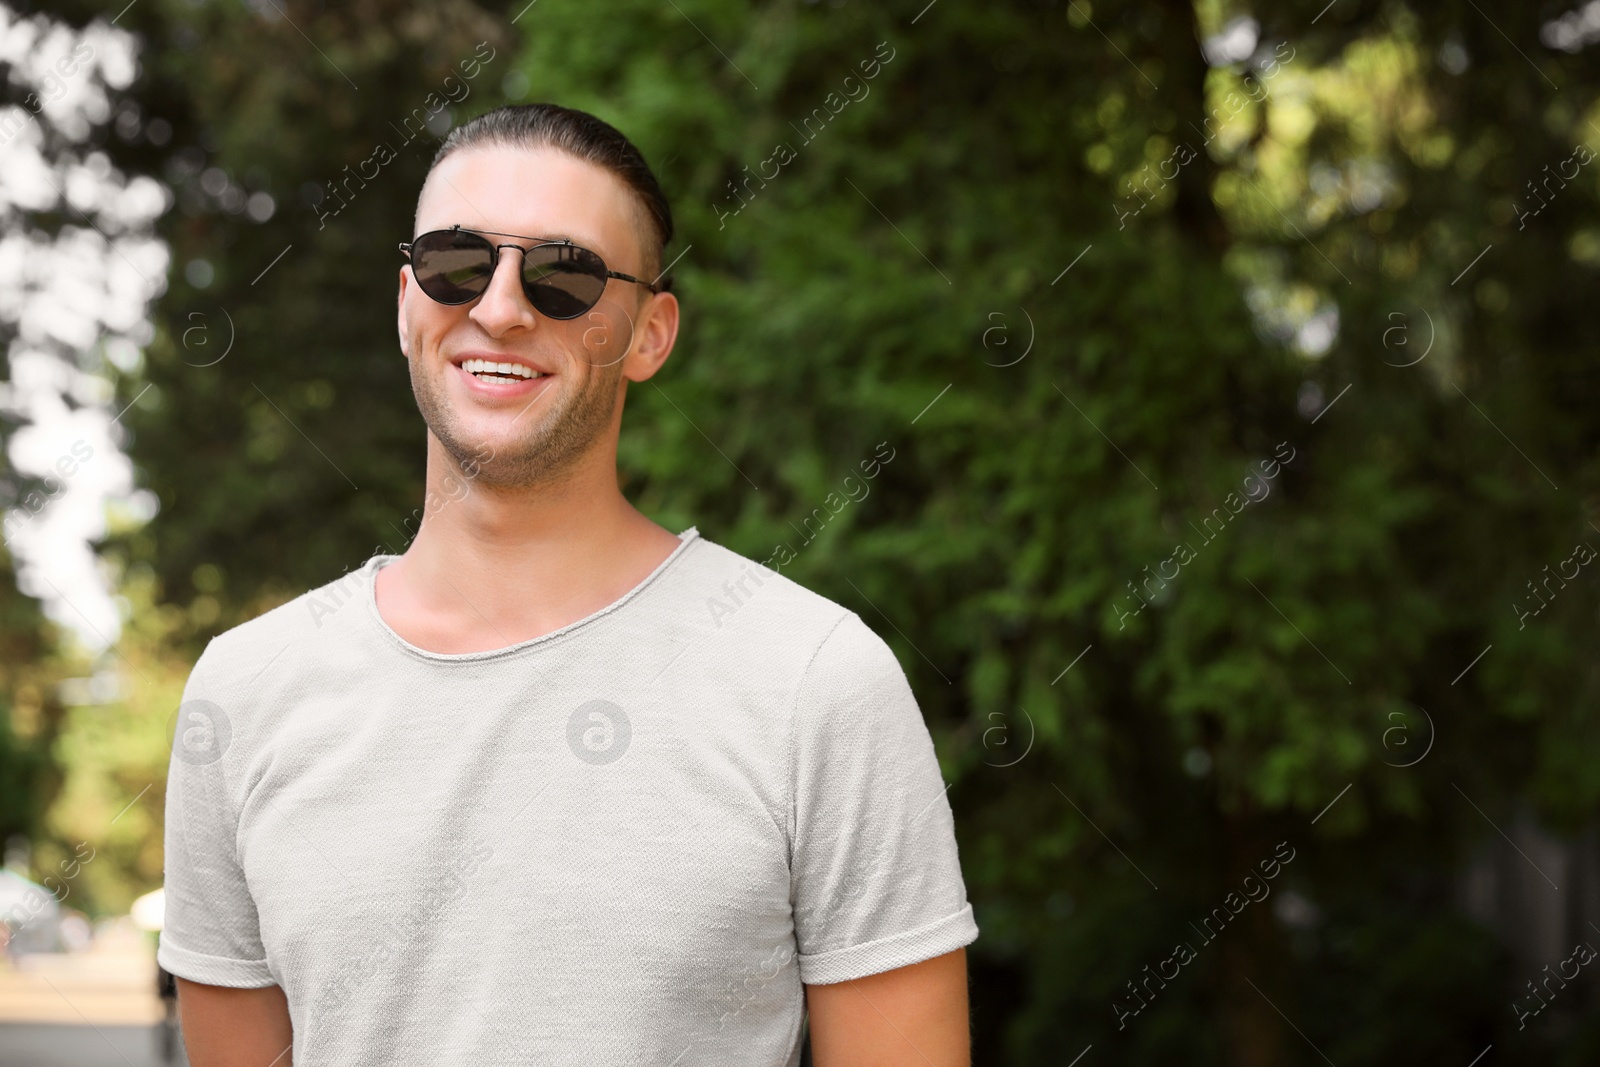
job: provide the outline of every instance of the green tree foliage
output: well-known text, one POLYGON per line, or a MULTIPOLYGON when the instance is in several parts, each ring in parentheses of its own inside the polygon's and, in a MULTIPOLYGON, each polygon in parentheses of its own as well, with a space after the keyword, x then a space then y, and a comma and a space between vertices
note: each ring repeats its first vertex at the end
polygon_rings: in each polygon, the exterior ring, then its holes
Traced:
MULTIPOLYGON (((1564 190, 1530 234, 1507 209, 1527 179, 1587 138, 1575 86, 1558 96, 1480 13, 1354 3, 1319 20, 1312 4, 1261 12, 1263 66, 1208 67, 1199 43, 1241 10, 1168 4, 942 5, 918 13, 726 4, 631 8, 626 30, 595 36, 578 4, 549 3, 528 14, 528 93, 593 109, 640 137, 679 201, 688 328, 674 369, 634 409, 624 452, 665 514, 698 521, 750 555, 782 540, 798 546, 791 574, 858 610, 895 644, 940 738, 984 933, 977 953, 983 1046, 1015 1062, 1052 1062, 1093 1042, 1121 1062, 1280 1063, 1314 1055, 1280 1010, 1337 1062, 1373 1062, 1406 1049, 1463 1061, 1514 1032, 1493 943, 1470 923, 1445 921, 1455 871, 1490 829, 1474 807, 1526 792, 1571 826, 1594 811, 1595 775, 1569 756, 1594 739, 1593 689, 1576 633, 1594 603, 1579 593, 1520 631, 1511 599, 1584 536, 1582 302, 1592 269, 1565 245, 1594 198, 1593 176, 1564 190), (1279 876, 1319 917, 1301 937, 1258 903, 1209 945, 1190 931, 1284 841, 1301 857, 1279 876), (903 455, 808 547, 790 533, 880 439, 903 455), (1117 1004, 1182 940, 1196 941, 1196 961, 1120 1028, 1117 1004), (830 97, 882 41, 895 54, 859 102, 830 97), (1338 308, 1338 335, 1319 353, 1314 311, 1338 308), (1505 254, 1450 283, 1489 242, 1505 254), (1248 477, 1276 455, 1283 462, 1269 486, 1248 477), (797 126, 837 109, 819 134, 797 126), (702 430, 739 470, 711 458, 702 430), (1553 321, 1575 333, 1550 344, 1553 321)), ((1493 15, 1537 41, 1537 11, 1493 15)), ((1541 52, 1552 77, 1577 77, 1541 52)))
POLYGON ((192 618, 196 640, 383 551, 399 550, 421 493, 421 432, 394 337, 392 286, 427 151, 410 145, 324 226, 300 190, 357 168, 483 39, 498 50, 455 121, 512 97, 588 108, 635 137, 675 201, 684 330, 672 362, 630 397, 620 456, 630 497, 674 531, 689 524, 860 612, 898 651, 939 743, 982 937, 972 949, 979 1062, 1059 1063, 1092 1044, 1097 1063, 1471 1062, 1490 1042, 1520 1063, 1587 1063, 1600 1045, 1600 1018, 1576 996, 1524 1031, 1506 1006, 1526 977, 1454 903, 1459 874, 1518 797, 1571 833, 1597 806, 1593 575, 1546 581, 1596 529, 1594 321, 1596 170, 1575 149, 1600 143, 1591 60, 1540 43, 1560 4, 1287 3, 1254 10, 1224 0, 904 5, 696 2, 542 0, 525 8, 284 5, 300 31, 268 11, 145 0, 126 17, 152 41, 139 94, 176 129, 160 171, 179 188, 174 275, 145 374, 159 402, 134 407, 132 452, 164 511, 119 550, 155 573, 169 602, 216 606, 192 618), (204 186, 211 167, 279 204, 265 224, 232 213, 204 186), (1239 15, 1259 19, 1259 40, 1231 59, 1215 42, 1239 15), (1178 977, 1143 982, 1188 941, 1178 977), (237 335, 225 359, 213 358, 225 310, 237 335), (185 278, 196 258, 215 268, 208 288, 185 278), (860 463, 892 454, 866 481, 860 463))
POLYGON ((16 588, 16 576, 9 553, 0 548, 0 844, 16 834, 31 838, 40 831, 45 809, 59 787, 59 773, 50 758, 50 748, 59 731, 63 710, 52 687, 59 675, 45 664, 55 628, 44 618, 37 601, 20 594, 16 588))
POLYGON ((87 454, 76 445, 43 473, 16 468, 13 436, 43 411, 71 410, 86 404, 85 384, 109 388, 109 382, 87 380, 109 342, 133 348, 127 333, 143 299, 126 291, 141 253, 139 197, 96 150, 102 136, 84 137, 106 102, 107 83, 120 82, 112 33, 81 37, 53 15, 0 10, 0 72, 0 167, 4 174, 0 226, 5 238, 0 254, 0 450, 0 843, 18 835, 31 840, 43 832, 44 814, 58 791, 60 776, 51 754, 64 718, 56 684, 70 671, 63 630, 48 622, 39 602, 17 588, 17 552, 26 535, 38 535, 40 516, 61 504, 67 483, 87 454), (98 252, 119 257, 129 274, 82 268, 98 252))
POLYGON ((352 568, 376 549, 399 552, 417 527, 423 442, 395 333, 393 288, 422 175, 445 127, 438 125, 451 94, 468 104, 495 92, 508 64, 506 26, 468 5, 428 7, 379 2, 346 7, 316 19, 310 42, 295 26, 315 16, 296 7, 250 10, 177 2, 141 4, 126 17, 149 41, 139 98, 146 118, 169 122, 174 132, 157 170, 175 189, 178 208, 165 219, 175 264, 143 378, 156 386, 127 415, 135 455, 159 497, 164 519, 114 546, 136 566, 149 565, 172 602, 207 604, 193 619, 200 638, 352 568))

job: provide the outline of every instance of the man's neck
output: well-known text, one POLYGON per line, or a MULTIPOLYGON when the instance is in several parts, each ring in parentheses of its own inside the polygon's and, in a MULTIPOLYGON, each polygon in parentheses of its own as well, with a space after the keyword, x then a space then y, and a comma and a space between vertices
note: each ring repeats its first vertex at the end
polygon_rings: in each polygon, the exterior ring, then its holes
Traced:
POLYGON ((408 641, 430 651, 461 652, 501 648, 556 630, 608 606, 641 582, 679 545, 679 539, 635 510, 617 486, 614 452, 585 455, 564 477, 544 484, 507 489, 464 474, 430 433, 424 518, 419 532, 400 560, 379 570, 378 604, 385 621, 408 641))

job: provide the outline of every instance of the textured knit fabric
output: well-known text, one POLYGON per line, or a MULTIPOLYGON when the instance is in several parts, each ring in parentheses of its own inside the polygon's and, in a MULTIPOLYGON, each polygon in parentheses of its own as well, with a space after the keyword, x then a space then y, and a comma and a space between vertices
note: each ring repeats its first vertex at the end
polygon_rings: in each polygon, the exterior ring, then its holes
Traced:
POLYGON ((166 795, 166 911, 158 961, 193 982, 236 987, 282 986, 291 1010, 295 1066, 498 1064, 797 1065, 806 984, 836 983, 923 961, 970 943, 978 934, 958 862, 952 815, 931 738, 893 651, 853 612, 688 530, 667 561, 613 605, 547 635, 488 653, 439 654, 409 645, 378 614, 372 578, 394 555, 375 555, 360 569, 212 639, 193 668, 184 692, 166 795))

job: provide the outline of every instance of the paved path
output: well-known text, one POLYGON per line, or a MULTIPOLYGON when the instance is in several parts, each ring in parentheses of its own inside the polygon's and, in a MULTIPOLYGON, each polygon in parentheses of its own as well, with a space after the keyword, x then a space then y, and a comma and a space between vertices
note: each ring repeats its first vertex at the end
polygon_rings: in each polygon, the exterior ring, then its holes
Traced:
POLYGON ((154 1027, 106 1025, 99 1026, 28 1023, 0 1023, 0 1067, 187 1067, 180 1048, 176 1059, 170 1063, 159 1056, 154 1027))
POLYGON ((149 939, 123 920, 99 924, 92 946, 83 952, 23 955, 13 965, 0 956, 0 1067, 154 1067, 185 1063, 180 1047, 173 1062, 161 1058, 157 1023, 165 1015, 155 985, 154 951, 149 939))
POLYGON ((154 950, 149 938, 121 919, 100 923, 90 947, 82 952, 26 954, 18 957, 14 965, 0 956, 0 1022, 46 1022, 76 1024, 151 1024, 162 1018, 163 1010, 156 992, 154 950))

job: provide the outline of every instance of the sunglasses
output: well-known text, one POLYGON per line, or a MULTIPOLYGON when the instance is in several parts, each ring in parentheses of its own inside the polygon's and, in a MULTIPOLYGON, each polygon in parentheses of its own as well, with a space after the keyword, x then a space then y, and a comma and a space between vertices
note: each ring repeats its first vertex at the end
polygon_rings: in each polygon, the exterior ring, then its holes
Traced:
POLYGON ((456 225, 447 230, 430 231, 397 246, 410 260, 417 284, 430 299, 445 305, 464 305, 484 294, 498 263, 499 249, 512 248, 522 252, 521 286, 530 304, 546 317, 562 320, 573 319, 592 309, 602 296, 610 278, 644 285, 654 294, 665 290, 631 275, 609 270, 599 254, 565 240, 555 242, 493 231, 467 231, 456 225), (510 244, 496 245, 481 234, 515 237, 539 243, 527 248, 510 244))

